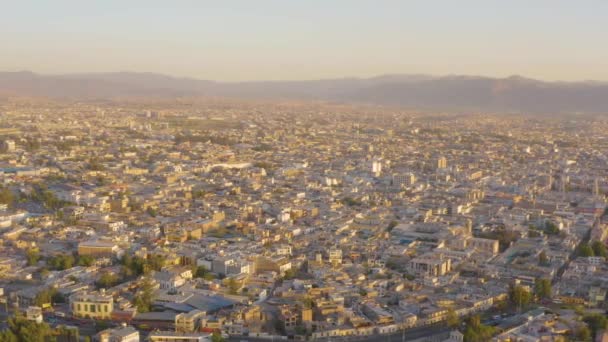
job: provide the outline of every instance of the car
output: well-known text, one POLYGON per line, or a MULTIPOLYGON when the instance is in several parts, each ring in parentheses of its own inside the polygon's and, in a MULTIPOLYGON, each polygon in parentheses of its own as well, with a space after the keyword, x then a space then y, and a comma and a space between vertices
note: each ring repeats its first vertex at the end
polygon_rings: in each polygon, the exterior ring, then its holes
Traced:
POLYGON ((60 311, 56 312, 55 311, 55 315, 59 317, 65 318, 66 316, 67 315, 63 312, 58 312, 60 311))

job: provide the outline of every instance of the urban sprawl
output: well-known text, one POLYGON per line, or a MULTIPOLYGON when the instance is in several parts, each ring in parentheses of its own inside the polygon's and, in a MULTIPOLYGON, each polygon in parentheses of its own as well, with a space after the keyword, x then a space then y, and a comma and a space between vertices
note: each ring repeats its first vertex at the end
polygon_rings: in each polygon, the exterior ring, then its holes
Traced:
POLYGON ((205 99, 93 101, 83 102, 17 98, 0 101, 0 341, 44 341, 163 342, 307 340, 322 341, 608 341, 607 318, 608 263, 607 258, 608 120, 574 114, 563 118, 522 115, 418 113, 394 108, 290 101, 276 102, 205 99))

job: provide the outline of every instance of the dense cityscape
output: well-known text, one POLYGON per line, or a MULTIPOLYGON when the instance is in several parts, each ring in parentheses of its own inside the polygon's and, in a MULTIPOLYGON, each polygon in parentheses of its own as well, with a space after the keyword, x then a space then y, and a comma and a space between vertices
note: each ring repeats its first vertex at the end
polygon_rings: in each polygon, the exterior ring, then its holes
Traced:
POLYGON ((547 116, 405 111, 399 107, 341 104, 328 102, 183 98, 168 100, 54 100, 39 98, 8 98, 0 102, 0 330, 0 341, 40 341, 165 342, 305 340, 320 341, 607 341, 608 241, 607 206, 608 182, 608 120, 601 116, 581 115, 547 116))

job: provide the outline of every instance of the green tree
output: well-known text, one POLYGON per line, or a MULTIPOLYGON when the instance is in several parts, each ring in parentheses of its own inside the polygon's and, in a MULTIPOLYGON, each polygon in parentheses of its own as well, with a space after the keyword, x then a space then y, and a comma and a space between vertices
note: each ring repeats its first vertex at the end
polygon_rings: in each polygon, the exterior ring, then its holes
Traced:
POLYGON ((211 336, 211 341, 214 342, 225 342, 226 340, 219 332, 215 331, 211 336))
POLYGON ((94 157, 90 159, 88 165, 88 169, 94 171, 101 171, 105 170, 105 167, 104 166, 97 157, 94 157))
POLYGON ((30 342, 44 342, 52 336, 53 330, 45 323, 38 323, 27 320, 19 314, 12 317, 8 320, 9 331, 18 339, 16 339, 9 334, 6 334, 7 341, 30 342))
POLYGON ((540 266, 546 266, 549 264, 549 260, 545 251, 543 251, 545 250, 541 251, 538 257, 538 261, 540 266))
POLYGON ((17 336, 10 330, 2 330, 4 331, 0 331, 0 342, 19 342, 19 340, 17 336))
POLYGON ((575 333, 575 337, 576 341, 584 341, 584 342, 588 341, 592 341, 592 334, 590 330, 587 326, 583 325, 581 325, 576 329, 575 333))
POLYGON ((75 263, 75 259, 73 255, 69 254, 59 254, 48 258, 46 262, 48 266, 52 269, 57 270, 64 270, 69 269, 73 267, 75 263))
POLYGON ((0 186, 0 204, 6 204, 9 208, 13 206, 15 199, 15 198, 12 192, 9 188, 2 186, 0 186))
POLYGON ((545 224, 544 230, 546 234, 551 235, 555 235, 559 234, 560 231, 557 225, 554 223, 550 221, 547 221, 545 224))
POLYGON ((535 282, 535 293, 538 299, 546 299, 551 297, 552 291, 551 281, 548 279, 542 278, 544 279, 536 279, 535 282))
POLYGON ((578 248, 578 255, 581 257, 590 257, 594 256, 594 251, 589 244, 583 243, 581 243, 578 248))
POLYGON ((137 256, 133 257, 127 252, 120 261, 123 266, 122 272, 124 277, 138 276, 144 273, 146 266, 146 260, 137 256))
POLYGON ((85 267, 91 266, 94 264, 95 260, 96 259, 91 256, 87 255, 82 255, 84 256, 78 256, 77 261, 77 265, 80 266, 87 266, 85 267))
POLYGON ((30 248, 26 251, 26 255, 27 265, 30 266, 36 265, 40 258, 40 256, 39 252, 37 248, 30 248))
POLYGON ((466 324, 464 336, 464 342, 485 342, 491 340, 492 336, 496 333, 496 329, 494 327, 483 325, 478 314, 470 317, 466 320, 466 324))
POLYGON ((451 328, 455 328, 459 327, 460 323, 460 319, 459 317, 454 310, 455 309, 450 308, 448 311, 446 321, 447 326, 451 328))
POLYGON ((303 304, 304 308, 308 309, 312 309, 314 305, 314 300, 310 297, 308 296, 303 299, 303 304))
POLYGON ((204 278, 206 274, 210 273, 209 272, 205 266, 203 265, 199 266, 195 266, 193 269, 193 277, 196 278, 204 278))
POLYGON ((34 304, 38 306, 42 306, 46 304, 51 304, 53 303, 55 298, 57 298, 57 291, 54 287, 50 287, 48 288, 41 290, 43 291, 38 292, 34 299, 34 304))
POLYGON ((67 342, 79 342, 80 338, 79 329, 76 327, 70 327, 61 325, 54 329, 54 335, 56 335, 58 341, 67 342))
POLYGON ((596 240, 592 242, 591 247, 595 256, 608 257, 608 250, 605 245, 600 241, 596 240))
POLYGON ((238 290, 240 287, 239 283, 233 278, 229 278, 227 282, 227 285, 229 294, 236 295, 238 292, 238 290))
POLYGON ((119 283, 120 279, 118 275, 108 272, 104 272, 99 278, 96 283, 97 287, 102 288, 108 288, 113 286, 119 283))
POLYGON ((152 207, 148 207, 146 210, 146 211, 150 216, 154 217, 158 216, 156 215, 158 214, 156 209, 152 207))
POLYGON ((498 240, 500 249, 501 252, 505 251, 511 244, 519 238, 519 233, 515 231, 504 229, 506 228, 501 228, 488 232, 484 232, 476 234, 476 237, 486 238, 491 239, 498 240))
POLYGON ((151 311, 153 300, 154 302, 154 285, 149 277, 144 278, 139 290, 136 295, 134 301, 135 305, 137 308, 138 312, 147 312, 151 311))
POLYGON ((296 277, 296 270, 292 269, 290 269, 286 271, 282 279, 284 280, 288 280, 293 279, 296 277))
POLYGON ((608 328, 608 319, 605 315, 599 314, 590 314, 592 315, 587 315, 583 317, 583 320, 588 326, 591 331, 591 334, 594 339, 599 331, 608 328))
POLYGON ((529 304, 531 300, 531 296, 530 292, 523 287, 524 286, 516 285, 509 288, 509 301, 513 306, 519 310, 525 307, 529 304))
MULTIPOLYGON (((166 260, 165 256, 158 254, 154 254, 156 255, 149 256, 145 264, 150 269, 148 270, 160 271, 165 264, 166 260)), ((146 270, 146 266, 144 266, 144 271, 146 270)))

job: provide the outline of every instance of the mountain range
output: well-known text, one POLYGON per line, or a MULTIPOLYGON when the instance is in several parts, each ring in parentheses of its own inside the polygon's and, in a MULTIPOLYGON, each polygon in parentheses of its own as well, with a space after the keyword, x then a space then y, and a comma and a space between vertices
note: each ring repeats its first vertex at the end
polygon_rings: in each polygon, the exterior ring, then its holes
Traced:
POLYGON ((205 96, 268 99, 291 99, 333 101, 349 103, 362 103, 395 106, 420 110, 463 111, 479 111, 513 113, 585 113, 608 114, 608 83, 594 81, 572 82, 548 82, 516 76, 497 78, 474 76, 387 75, 369 78, 349 78, 299 81, 270 81, 224 82, 175 77, 152 73, 117 72, 113 73, 91 73, 60 75, 43 75, 27 71, 17 72, 0 72, 0 96, 25 96, 80 99, 104 99, 134 97, 168 98, 173 97, 205 96))

